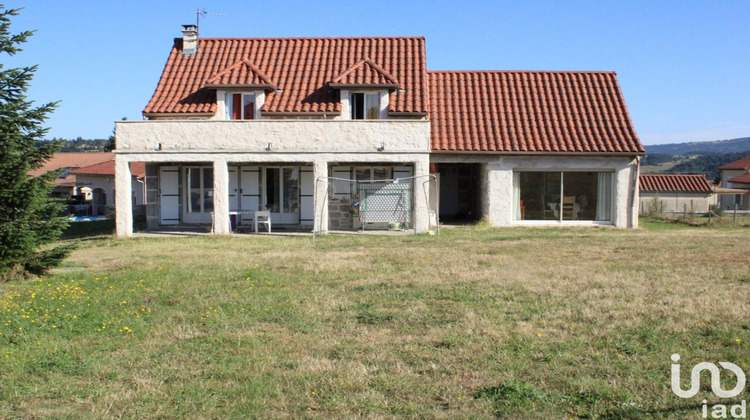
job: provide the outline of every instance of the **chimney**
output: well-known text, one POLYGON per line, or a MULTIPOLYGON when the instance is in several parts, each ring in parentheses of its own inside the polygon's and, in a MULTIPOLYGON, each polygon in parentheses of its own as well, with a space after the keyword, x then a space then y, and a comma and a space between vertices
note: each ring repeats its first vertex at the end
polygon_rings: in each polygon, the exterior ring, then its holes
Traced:
POLYGON ((198 29, 197 25, 187 24, 189 25, 182 25, 183 39, 183 48, 182 55, 187 56, 195 55, 197 51, 198 43, 198 29))

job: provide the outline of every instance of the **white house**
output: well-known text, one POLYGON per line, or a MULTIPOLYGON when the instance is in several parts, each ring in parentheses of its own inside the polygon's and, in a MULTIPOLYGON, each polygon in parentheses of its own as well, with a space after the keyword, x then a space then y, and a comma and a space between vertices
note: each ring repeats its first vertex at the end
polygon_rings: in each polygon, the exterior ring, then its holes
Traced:
POLYGON ((750 155, 739 160, 723 165, 719 168, 721 176, 721 186, 726 192, 720 196, 720 205, 723 210, 750 210, 750 155))
MULTIPOLYGON (((71 170, 70 174, 75 176, 77 188, 81 191, 87 192, 92 206, 92 215, 108 215, 115 212, 115 162, 113 158, 105 161, 71 170)), ((131 203, 136 212, 145 213, 146 196, 145 179, 145 165, 140 162, 134 162, 130 164, 131 182, 131 203)))
POLYGON ((634 129, 614 72, 492 71, 427 71, 424 37, 288 38, 198 38, 195 26, 186 25, 181 39, 176 39, 156 90, 143 113, 145 121, 116 121, 117 234, 124 237, 132 234, 131 195, 122 192, 131 190, 130 162, 145 162, 147 180, 147 217, 150 230, 171 225, 212 224, 215 234, 229 233, 231 213, 243 221, 251 220, 255 211, 270 210, 274 226, 306 227, 320 232, 359 228, 380 204, 393 207, 377 211, 401 216, 416 232, 426 232, 439 202, 441 220, 486 218, 495 226, 532 225, 611 225, 622 228, 637 227, 639 158, 645 153, 634 129), (381 181, 374 190, 365 188, 370 181, 381 181), (439 179, 439 190, 435 190, 431 175, 439 179), (407 178, 411 190, 398 186, 407 178), (382 180, 401 179, 392 185, 382 180))

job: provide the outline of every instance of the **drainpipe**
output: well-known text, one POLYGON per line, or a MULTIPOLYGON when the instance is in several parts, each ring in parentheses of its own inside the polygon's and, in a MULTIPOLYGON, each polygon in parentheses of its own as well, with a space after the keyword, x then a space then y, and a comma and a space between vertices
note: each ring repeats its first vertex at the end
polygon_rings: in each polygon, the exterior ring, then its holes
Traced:
POLYGON ((139 177, 135 177, 137 182, 139 182, 142 186, 142 201, 143 205, 146 205, 146 189, 145 182, 141 179, 139 177))

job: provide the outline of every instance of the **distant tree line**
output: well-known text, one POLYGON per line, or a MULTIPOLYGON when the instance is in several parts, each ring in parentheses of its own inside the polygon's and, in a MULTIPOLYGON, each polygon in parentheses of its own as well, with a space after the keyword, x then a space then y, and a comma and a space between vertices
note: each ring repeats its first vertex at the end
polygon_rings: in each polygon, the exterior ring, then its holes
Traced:
POLYGON ((85 139, 78 137, 74 139, 54 138, 50 140, 41 140, 36 142, 36 146, 38 147, 58 141, 62 142, 62 146, 59 152, 101 152, 108 151, 108 147, 111 141, 110 139, 85 139))
POLYGON ((697 142, 690 142, 655 145, 645 145, 647 153, 652 154, 682 155, 699 153, 701 152, 726 153, 741 152, 750 150, 750 137, 739 138, 727 140, 721 140, 697 142))

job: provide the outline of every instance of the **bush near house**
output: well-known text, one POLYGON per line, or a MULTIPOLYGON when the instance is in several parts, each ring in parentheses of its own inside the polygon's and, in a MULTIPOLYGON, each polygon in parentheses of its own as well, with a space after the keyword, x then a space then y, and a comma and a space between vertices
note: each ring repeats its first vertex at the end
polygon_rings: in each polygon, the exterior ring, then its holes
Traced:
POLYGON ((699 417, 699 401, 719 402, 707 386, 693 399, 678 398, 670 392, 670 354, 681 354, 684 374, 698 361, 731 361, 749 371, 750 287, 747 228, 708 229, 646 221, 646 229, 631 231, 609 229, 469 228, 444 229, 441 236, 320 236, 315 243, 308 237, 259 237, 255 236, 111 239, 88 240, 53 274, 33 281, 0 284, 0 369, 3 373, 0 404, 0 418, 31 417, 323 417, 547 418, 576 417, 699 417))

